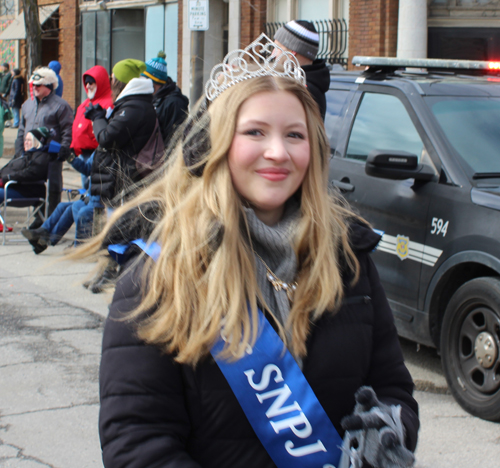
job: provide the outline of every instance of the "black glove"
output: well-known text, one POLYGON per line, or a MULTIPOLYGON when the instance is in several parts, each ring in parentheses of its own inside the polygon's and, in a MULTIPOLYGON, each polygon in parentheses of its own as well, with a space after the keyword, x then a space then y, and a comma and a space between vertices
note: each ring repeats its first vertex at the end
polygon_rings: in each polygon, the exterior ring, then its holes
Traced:
POLYGON ((357 402, 353 413, 343 418, 341 422, 342 427, 347 431, 344 438, 342 459, 339 468, 354 466, 361 467, 366 463, 375 468, 408 468, 414 465, 414 455, 404 446, 404 427, 401 420, 401 406, 389 406, 380 402, 371 387, 361 387, 356 393, 355 398, 357 402))
MULTIPOLYGON (((61 146, 61 147, 58 154, 57 152, 57 159, 60 161, 68 161, 71 159, 72 153, 71 149, 67 147, 63 146, 61 146)), ((73 158, 74 160, 74 155, 73 158)))
POLYGON ((106 116, 106 109, 105 111, 99 103, 95 105, 91 103, 86 109, 84 114, 85 118, 90 120, 93 121, 99 119, 105 118, 106 116))

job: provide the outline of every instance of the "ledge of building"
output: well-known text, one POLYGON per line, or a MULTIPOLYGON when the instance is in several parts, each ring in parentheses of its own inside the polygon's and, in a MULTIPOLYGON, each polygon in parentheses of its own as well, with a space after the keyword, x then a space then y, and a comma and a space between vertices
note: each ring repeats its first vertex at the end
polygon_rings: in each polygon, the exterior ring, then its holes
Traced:
POLYGON ((159 4, 168 3, 161 0, 130 0, 104 1, 99 0, 97 1, 86 1, 80 3, 80 11, 94 11, 103 10, 120 9, 127 8, 127 9, 140 7, 141 8, 149 6, 153 6, 159 4))

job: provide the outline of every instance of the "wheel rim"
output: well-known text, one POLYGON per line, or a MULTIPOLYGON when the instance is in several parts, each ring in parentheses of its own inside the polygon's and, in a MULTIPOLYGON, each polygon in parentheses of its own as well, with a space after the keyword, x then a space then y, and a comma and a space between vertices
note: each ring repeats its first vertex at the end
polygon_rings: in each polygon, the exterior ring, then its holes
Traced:
POLYGON ((467 314, 460 327, 458 339, 458 362, 460 371, 459 382, 464 390, 474 391, 478 396, 488 396, 496 392, 500 387, 500 319, 494 311, 482 305, 475 305, 467 314))

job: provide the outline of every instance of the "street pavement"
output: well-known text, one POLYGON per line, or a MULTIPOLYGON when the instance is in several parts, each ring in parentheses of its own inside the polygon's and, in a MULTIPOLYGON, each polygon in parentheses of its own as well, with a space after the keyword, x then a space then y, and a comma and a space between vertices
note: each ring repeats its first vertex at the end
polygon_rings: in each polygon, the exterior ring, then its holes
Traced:
MULTIPOLYGON (((93 295, 81 286, 92 270, 93 264, 62 261, 63 251, 74 235, 74 230, 67 234, 68 240, 35 256, 30 247, 19 234, 20 220, 12 237, 22 242, 0 246, 0 468, 102 468, 97 426, 98 414, 98 371, 102 330, 111 293, 93 295)), ((453 468, 500 467, 500 425, 474 418, 460 408, 448 391, 436 351, 423 347, 418 350, 414 343, 401 340, 406 360, 416 384, 416 397, 420 404, 421 428, 417 453, 417 468, 453 468)), ((65 188, 77 188, 80 183, 80 175, 66 165, 63 175, 65 188)), ((15 131, 6 128, 5 135, 7 156, 15 138, 15 131)), ((8 156, 0 160, 0 167, 7 162, 8 156)))

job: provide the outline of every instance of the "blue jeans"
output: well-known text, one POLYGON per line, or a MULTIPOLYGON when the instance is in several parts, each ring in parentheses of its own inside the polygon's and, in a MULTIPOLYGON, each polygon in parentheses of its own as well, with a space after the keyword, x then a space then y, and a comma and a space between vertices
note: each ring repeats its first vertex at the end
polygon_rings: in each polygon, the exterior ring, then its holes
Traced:
POLYGON ((20 118, 20 108, 16 108, 14 107, 12 108, 13 116, 13 127, 17 127, 19 126, 20 118))
POLYGON ((79 240, 90 238, 92 236, 93 218, 94 206, 90 203, 86 205, 82 202, 75 202, 79 204, 78 206, 74 206, 73 210, 73 214, 76 224, 76 236, 75 243, 78 243, 79 240))
POLYGON ((43 223, 41 227, 50 233, 50 245, 56 245, 62 237, 70 228, 74 222, 72 206, 74 202, 67 202, 63 203, 59 203, 48 219, 43 223))

